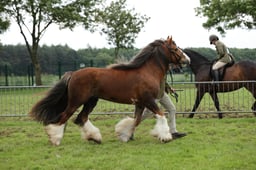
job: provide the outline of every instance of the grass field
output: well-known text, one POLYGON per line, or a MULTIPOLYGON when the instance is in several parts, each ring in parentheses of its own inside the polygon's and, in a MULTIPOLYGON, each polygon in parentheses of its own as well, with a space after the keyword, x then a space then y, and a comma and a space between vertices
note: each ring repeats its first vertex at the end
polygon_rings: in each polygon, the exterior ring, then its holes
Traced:
POLYGON ((250 114, 250 116, 234 118, 227 117, 221 120, 213 118, 205 118, 201 119, 197 117, 194 119, 183 118, 178 115, 177 122, 178 131, 187 132, 189 136, 169 142, 165 144, 160 142, 149 134, 155 123, 154 119, 148 119, 141 123, 137 129, 135 135, 135 140, 127 143, 120 142, 115 135, 114 130, 115 124, 126 115, 91 115, 91 120, 101 131, 103 139, 103 143, 99 145, 94 143, 81 140, 79 128, 70 121, 67 127, 65 135, 60 146, 56 147, 50 145, 42 125, 27 118, 8 118, 2 117, 0 120, 0 169, 44 170, 42 169, 53 170, 68 170, 73 169, 80 170, 145 170, 238 170, 256 170, 256 159, 255 155, 256 145, 256 119, 250 114))

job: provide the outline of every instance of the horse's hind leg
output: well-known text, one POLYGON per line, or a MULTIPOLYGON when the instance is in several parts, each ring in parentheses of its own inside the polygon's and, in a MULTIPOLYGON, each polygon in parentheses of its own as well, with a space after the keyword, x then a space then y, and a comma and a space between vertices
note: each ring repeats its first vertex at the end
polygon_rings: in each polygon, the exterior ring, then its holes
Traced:
POLYGON ((189 115, 189 118, 193 118, 194 117, 194 113, 198 107, 205 93, 203 90, 197 89, 197 91, 195 103, 191 112, 189 115))
POLYGON ((135 119, 130 117, 127 117, 123 119, 119 122, 118 123, 115 127, 115 131, 119 139, 120 140, 124 142, 128 142, 132 137, 134 133, 135 129, 135 127, 139 125, 141 121, 142 113, 145 107, 143 106, 136 105, 135 108, 135 119))
POLYGON ((74 123, 79 125, 81 128, 81 135, 82 139, 89 140, 91 140, 97 143, 101 143, 102 139, 102 137, 100 133, 100 130, 91 123, 88 117, 88 116, 92 111, 95 106, 96 106, 98 99, 99 98, 93 97, 89 99, 87 103, 85 103, 82 110, 78 115, 74 123))
POLYGON ((69 104, 66 109, 62 112, 60 121, 56 124, 47 124, 49 125, 45 126, 45 130, 49 138, 49 140, 52 144, 56 146, 60 145, 61 141, 63 137, 66 124, 67 121, 72 115, 78 107, 74 106, 72 108, 69 104))
POLYGON ((247 86, 244 87, 250 92, 251 92, 255 100, 251 108, 253 112, 254 116, 256 116, 256 85, 253 83, 248 83, 247 86))
POLYGON ((214 102, 216 108, 218 112, 218 116, 220 120, 221 119, 223 118, 223 115, 221 111, 219 106, 219 102, 218 97, 216 92, 211 92, 210 95, 212 99, 214 102))

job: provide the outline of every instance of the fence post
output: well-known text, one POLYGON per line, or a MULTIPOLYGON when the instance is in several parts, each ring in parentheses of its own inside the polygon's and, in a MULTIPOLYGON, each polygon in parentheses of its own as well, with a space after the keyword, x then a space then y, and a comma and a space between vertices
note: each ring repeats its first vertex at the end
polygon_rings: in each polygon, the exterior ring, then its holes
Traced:
POLYGON ((9 85, 8 82, 8 68, 6 64, 5 67, 5 85, 8 86, 9 85))
POLYGON ((74 71, 77 70, 77 60, 75 60, 74 63, 74 68, 73 69, 74 71))
POLYGON ((61 79, 61 62, 59 60, 58 65, 58 71, 59 79, 61 79))
POLYGON ((91 61, 90 59, 90 67, 93 67, 93 63, 94 64, 92 59, 91 61))
POLYGON ((31 64, 31 81, 32 87, 34 84, 34 68, 32 62, 31 64))
POLYGON ((193 82, 193 74, 191 70, 189 71, 190 73, 190 82, 193 82))
POLYGON ((31 75, 30 72, 30 65, 27 66, 28 80, 28 86, 31 86, 31 82, 30 79, 31 75))

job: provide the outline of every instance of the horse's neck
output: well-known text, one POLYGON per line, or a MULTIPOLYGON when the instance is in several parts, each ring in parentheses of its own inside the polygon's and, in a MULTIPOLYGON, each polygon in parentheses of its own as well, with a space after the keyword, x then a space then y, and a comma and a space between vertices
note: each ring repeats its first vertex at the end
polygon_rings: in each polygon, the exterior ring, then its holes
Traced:
POLYGON ((195 64, 191 64, 190 69, 191 67, 191 69, 194 74, 198 74, 200 72, 207 70, 207 71, 210 70, 211 66, 211 64, 202 64, 199 63, 195 64))
POLYGON ((147 62, 146 62, 144 66, 143 65, 143 69, 147 70, 148 74, 149 73, 156 78, 161 80, 162 79, 163 79, 167 71, 167 65, 163 64, 165 63, 157 64, 155 61, 151 60, 147 62))
POLYGON ((198 81, 207 81, 211 80, 210 72, 211 68, 211 65, 209 64, 204 65, 199 66, 197 65, 191 66, 191 69, 195 76, 195 80, 198 81))

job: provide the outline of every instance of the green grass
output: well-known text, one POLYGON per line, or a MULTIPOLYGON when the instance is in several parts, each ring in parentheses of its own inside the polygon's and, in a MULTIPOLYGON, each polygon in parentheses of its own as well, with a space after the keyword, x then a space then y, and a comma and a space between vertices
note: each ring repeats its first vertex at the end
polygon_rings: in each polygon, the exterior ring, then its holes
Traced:
POLYGON ((217 119, 190 119, 179 117, 177 119, 177 127, 179 131, 187 132, 188 136, 165 144, 160 142, 149 134, 155 123, 155 119, 148 119, 141 123, 137 129, 135 135, 135 140, 127 143, 120 142, 115 135, 114 130, 115 124, 125 115, 91 115, 92 123, 100 129, 103 137, 103 143, 99 145, 91 142, 83 141, 80 137, 80 132, 78 127, 70 121, 67 127, 64 137, 60 146, 56 147, 50 145, 42 125, 27 118, 0 118, 0 169, 63 169, 68 169, 121 170, 142 169, 153 170, 196 170, 232 170, 236 169, 247 170, 252 170, 256 169, 255 149, 256 143, 256 119, 252 117, 248 118, 226 118, 221 120, 217 119))

